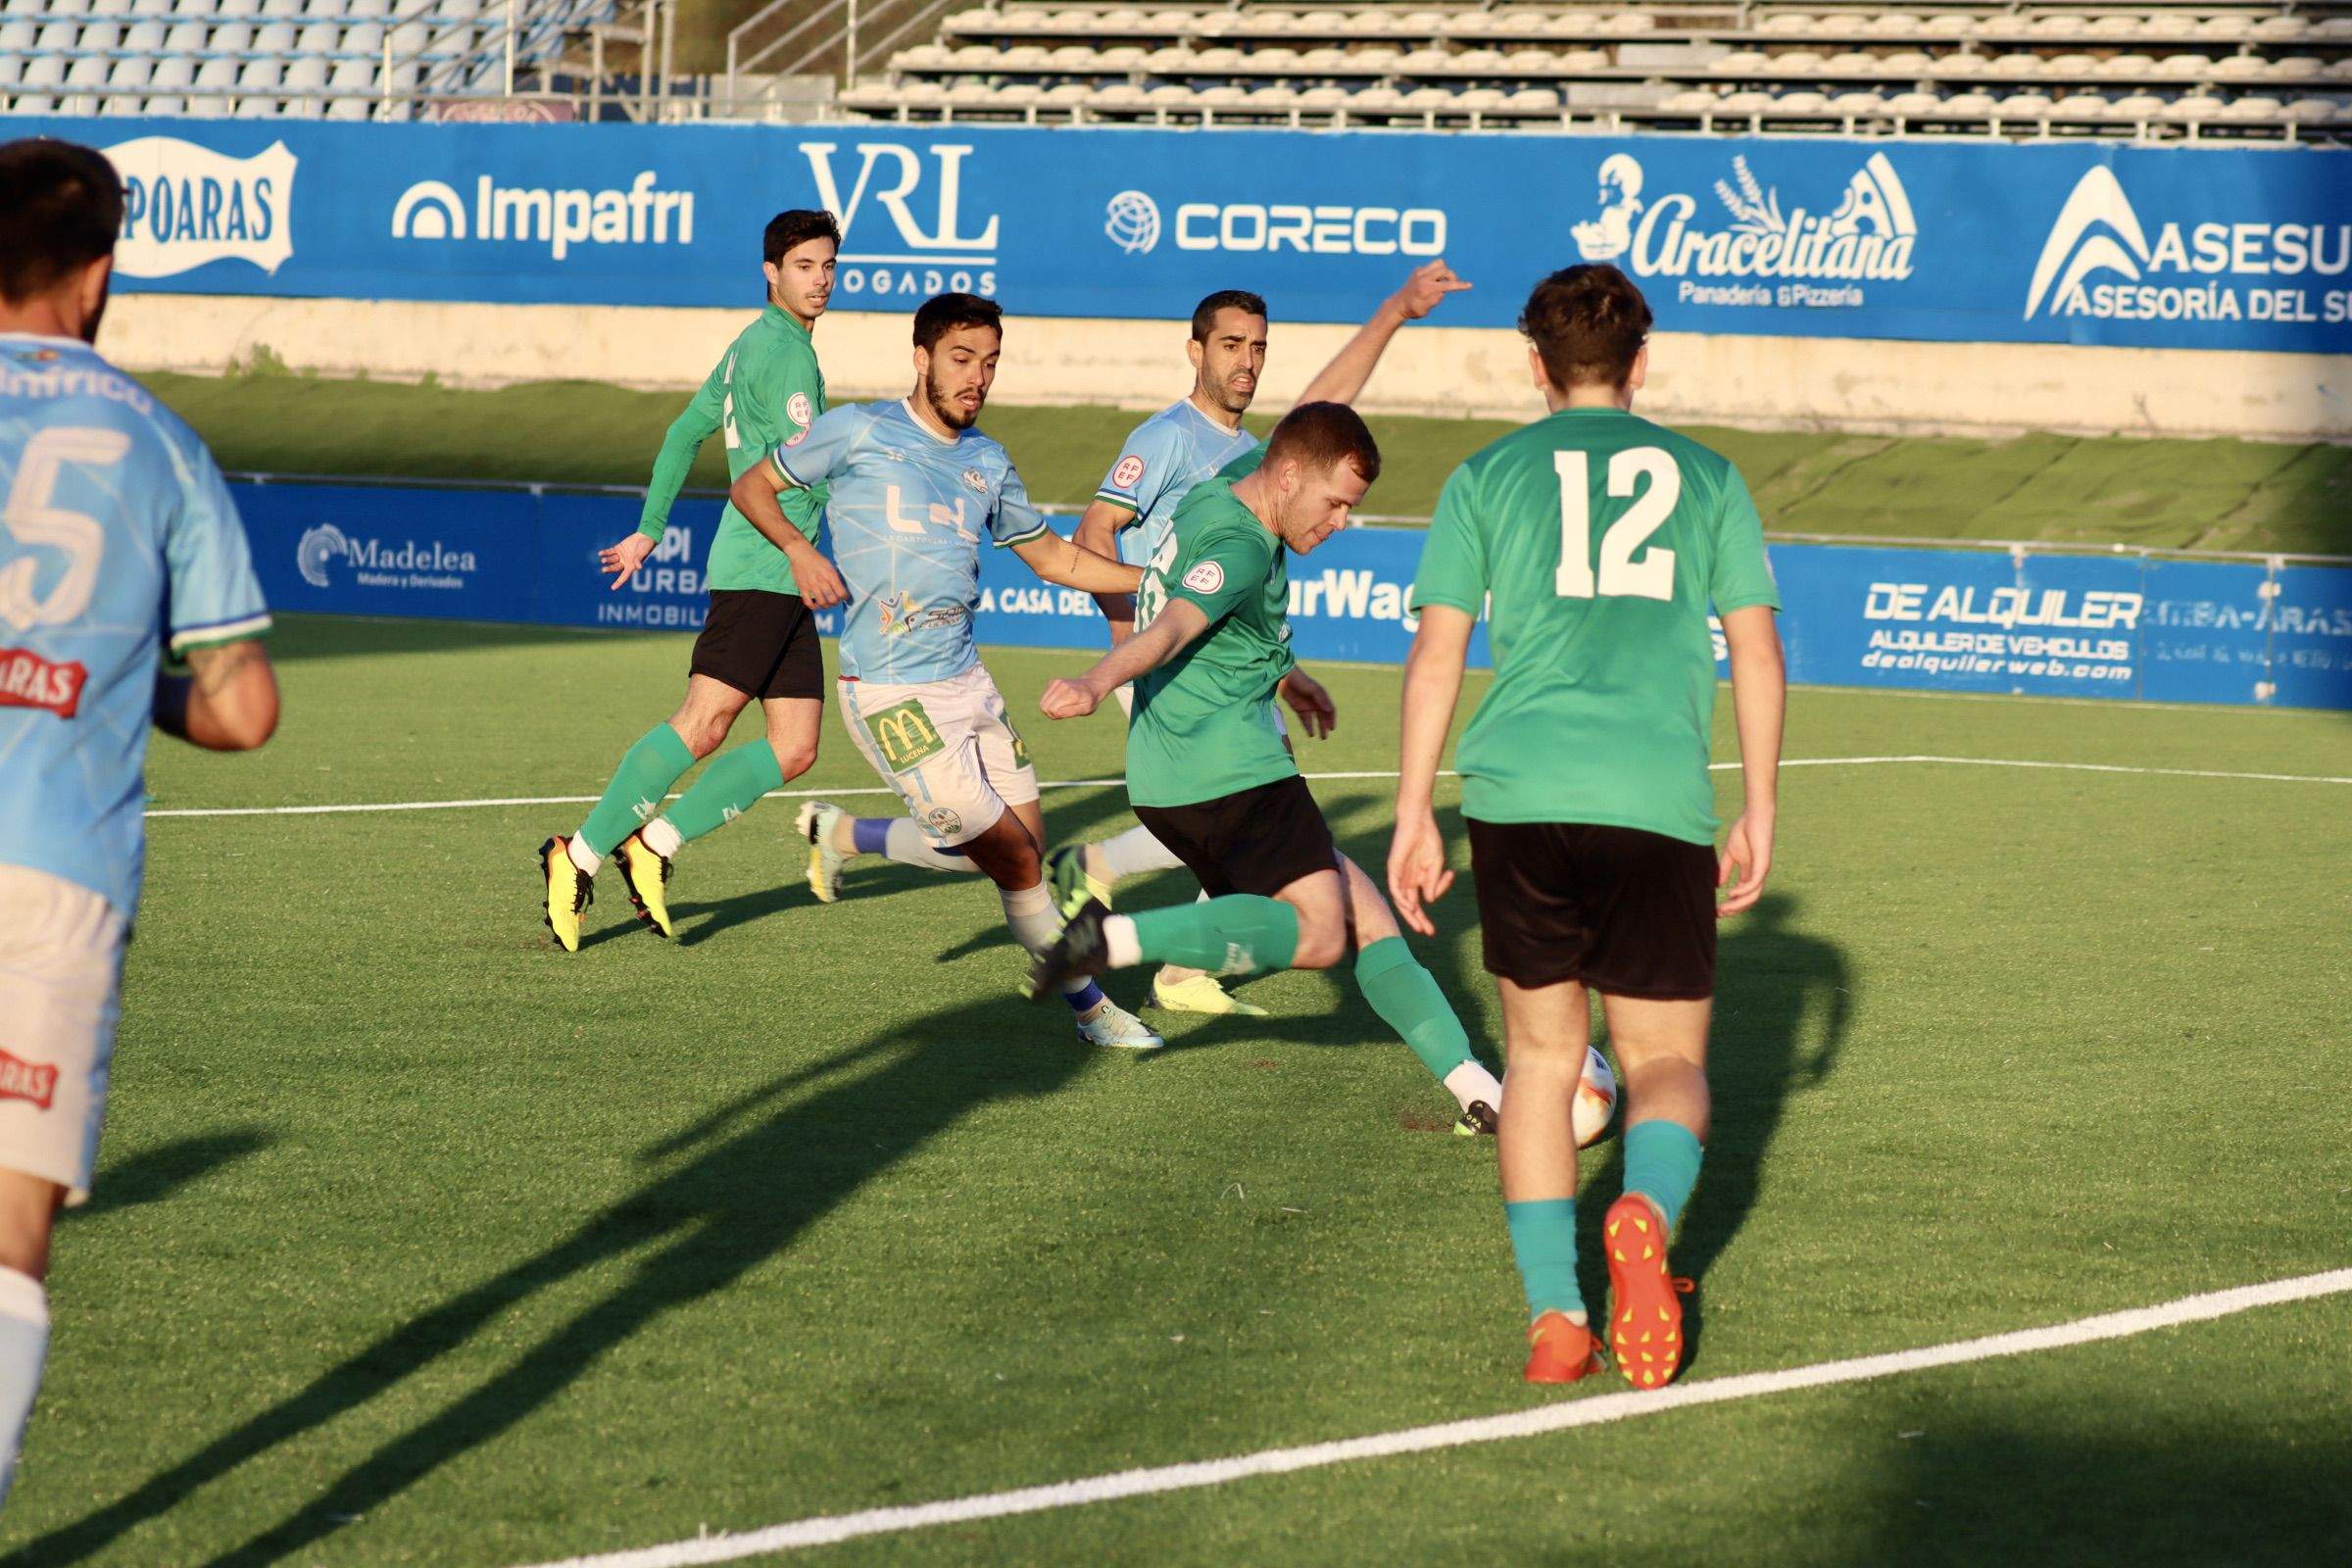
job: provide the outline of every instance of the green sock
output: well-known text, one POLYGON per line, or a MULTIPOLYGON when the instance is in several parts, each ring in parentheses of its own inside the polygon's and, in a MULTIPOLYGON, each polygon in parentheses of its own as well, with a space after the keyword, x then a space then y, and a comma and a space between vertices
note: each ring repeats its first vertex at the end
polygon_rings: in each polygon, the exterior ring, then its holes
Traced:
POLYGON ((1646 1120, 1631 1126, 1624 1135, 1624 1190, 1652 1199, 1662 1212, 1671 1235, 1698 1178, 1702 1156, 1700 1141, 1688 1127, 1668 1120, 1646 1120))
POLYGON ((1549 1310, 1577 1314, 1586 1310, 1576 1274, 1575 1199, 1569 1198, 1504 1203, 1505 1218, 1532 1319, 1549 1310))
POLYGON ((1142 911, 1131 917, 1143 963, 1172 962, 1226 976, 1289 967, 1299 938, 1297 910, 1280 901, 1250 895, 1235 895, 1174 907, 1142 911))
POLYGON ((785 780, 772 746, 763 738, 729 751, 713 761, 665 814, 685 843, 702 837, 753 808, 768 792, 781 788, 785 780))
POLYGON ((1374 1010, 1405 1041, 1435 1078, 1445 1080, 1448 1073, 1472 1058, 1467 1033, 1432 975, 1417 961, 1402 937, 1390 937, 1360 950, 1353 969, 1357 984, 1374 1010))
POLYGON ((607 856, 644 821, 657 814, 672 784, 694 765, 694 756, 670 724, 663 722, 645 734, 626 753, 598 804, 590 812, 578 835, 598 857, 607 856))

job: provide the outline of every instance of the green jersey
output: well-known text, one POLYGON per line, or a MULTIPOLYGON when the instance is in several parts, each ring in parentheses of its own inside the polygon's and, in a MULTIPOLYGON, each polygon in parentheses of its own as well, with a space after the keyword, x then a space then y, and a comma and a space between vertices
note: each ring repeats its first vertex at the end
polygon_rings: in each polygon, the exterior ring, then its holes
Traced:
POLYGON ((1210 801, 1298 773, 1274 708, 1276 687, 1294 666, 1287 616, 1289 582, 1284 547, 1278 537, 1233 495, 1232 483, 1256 468, 1262 448, 1194 487, 1174 513, 1172 529, 1149 563, 1137 602, 1137 631, 1151 624, 1172 600, 1189 601, 1207 616, 1209 628, 1170 662, 1137 678, 1127 754, 1128 792, 1134 805, 1172 807, 1210 801))
MULTIPOLYGON (((659 540, 666 526, 669 511, 701 447, 712 432, 722 430, 730 479, 739 476, 779 447, 800 436, 826 409, 825 386, 808 329, 772 302, 736 339, 685 410, 668 429, 649 485, 639 531, 659 540)), ((790 594, 798 591, 787 556, 728 503, 708 558, 704 587, 712 590, 752 589, 790 594)), ((823 517, 824 490, 789 490, 778 497, 786 517, 813 542, 823 517)))
POLYGON ((1488 613, 1495 678, 1457 747, 1465 816, 1492 822, 1570 822, 1630 827, 1710 845, 1717 825, 1708 769, 1716 667, 1708 613, 1779 604, 1753 501, 1733 464, 1698 443, 1618 409, 1566 409, 1498 440, 1462 463, 1446 483, 1420 561, 1413 603, 1488 613))

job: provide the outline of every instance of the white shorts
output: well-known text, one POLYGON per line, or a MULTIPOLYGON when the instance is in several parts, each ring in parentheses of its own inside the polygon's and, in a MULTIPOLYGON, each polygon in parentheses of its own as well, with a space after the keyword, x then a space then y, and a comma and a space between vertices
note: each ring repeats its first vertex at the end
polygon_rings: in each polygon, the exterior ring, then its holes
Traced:
POLYGON ((884 684, 844 677, 838 684, 841 711, 855 744, 879 774, 896 788, 928 838, 943 848, 966 844, 991 828, 1008 807, 1036 802, 1040 792, 1025 744, 1007 720, 1004 701, 985 667, 978 665, 942 681, 913 684, 884 684))
POLYGON ((127 924, 105 898, 77 884, 29 868, 0 865, 0 1166, 51 1181, 67 1189, 69 1204, 86 1200, 93 1175, 120 1007, 120 979, 127 924))

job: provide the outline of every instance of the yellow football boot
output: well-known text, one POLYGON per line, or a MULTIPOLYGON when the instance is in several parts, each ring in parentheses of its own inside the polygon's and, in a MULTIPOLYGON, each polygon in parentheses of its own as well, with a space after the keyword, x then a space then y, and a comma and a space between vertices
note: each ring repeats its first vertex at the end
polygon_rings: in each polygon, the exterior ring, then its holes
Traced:
POLYGON ((545 921, 564 952, 577 953, 580 943, 581 913, 593 904, 593 878, 578 869, 568 858, 568 838, 557 835, 543 843, 539 855, 545 887, 545 921))
POLYGON ((641 834, 633 833, 617 847, 614 857, 621 871, 627 892, 638 916, 662 938, 674 938, 674 928, 666 906, 665 894, 673 863, 644 844, 641 834))

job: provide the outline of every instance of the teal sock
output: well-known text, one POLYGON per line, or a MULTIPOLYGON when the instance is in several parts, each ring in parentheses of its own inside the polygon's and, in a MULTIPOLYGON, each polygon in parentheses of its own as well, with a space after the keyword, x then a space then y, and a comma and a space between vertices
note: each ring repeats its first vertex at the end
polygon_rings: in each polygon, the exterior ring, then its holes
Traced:
POLYGON ((1637 1192, 1652 1200, 1662 1212, 1671 1235, 1698 1178, 1703 1152, 1699 1140, 1689 1128, 1668 1120, 1646 1120, 1631 1126, 1624 1135, 1624 1184, 1627 1192, 1637 1192))
POLYGON ((1174 907, 1142 911, 1131 917, 1143 963, 1175 963, 1224 976, 1289 967, 1299 938, 1297 910, 1280 901, 1256 896, 1235 895, 1174 907))
POLYGON ((768 792, 781 788, 785 781, 773 748, 763 738, 732 750, 715 760, 665 814, 685 843, 706 835, 752 808, 768 792))
POLYGON ((1552 1310, 1575 1314, 1586 1311, 1576 1274, 1575 1199, 1569 1198, 1504 1203, 1506 1224, 1528 1301, 1531 1319, 1552 1310))
POLYGON ((692 752, 666 721, 640 738, 625 755, 600 800, 577 834, 598 857, 607 856, 641 824, 656 814, 671 787, 695 762, 692 752))
POLYGON ((1353 969, 1357 984, 1376 1013, 1405 1041, 1435 1078, 1443 1082, 1450 1071, 1472 1058, 1466 1031, 1432 975, 1417 961, 1402 937, 1390 937, 1360 950, 1353 969))

